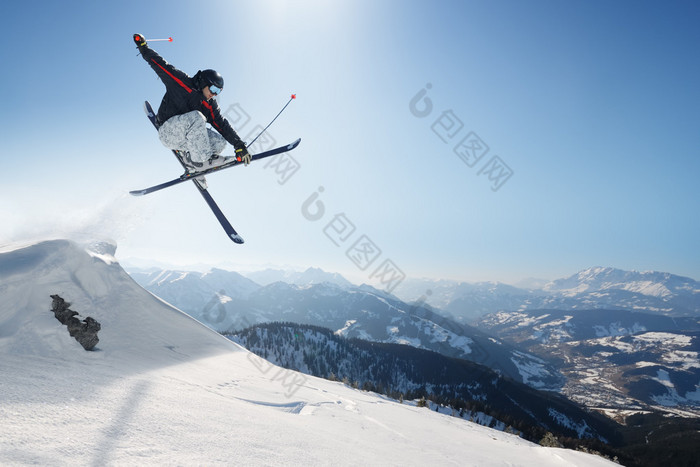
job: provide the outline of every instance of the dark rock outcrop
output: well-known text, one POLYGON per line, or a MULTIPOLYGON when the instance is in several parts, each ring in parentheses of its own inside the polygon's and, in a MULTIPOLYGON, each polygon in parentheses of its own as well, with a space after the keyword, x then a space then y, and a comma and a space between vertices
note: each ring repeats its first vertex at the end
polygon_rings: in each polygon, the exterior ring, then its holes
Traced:
POLYGON ((91 317, 87 317, 82 321, 78 318, 79 314, 69 308, 71 304, 57 295, 51 295, 52 301, 52 310, 57 320, 67 327, 70 335, 76 339, 81 344, 85 350, 93 350, 99 341, 97 334, 101 328, 101 324, 91 317))

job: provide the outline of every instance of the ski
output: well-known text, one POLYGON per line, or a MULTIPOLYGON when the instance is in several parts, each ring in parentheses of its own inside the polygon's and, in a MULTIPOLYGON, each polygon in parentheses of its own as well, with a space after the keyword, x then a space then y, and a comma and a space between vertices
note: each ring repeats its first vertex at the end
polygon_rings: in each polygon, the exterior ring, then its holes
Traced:
POLYGON ((204 199, 207 203, 219 222, 229 238, 237 244, 243 244, 244 242, 243 238, 237 233, 216 203, 207 189, 203 187, 197 179, 193 179, 195 185, 196 185, 204 199))
MULTIPOLYGON (((196 178, 191 178, 194 183, 221 225, 229 238, 237 244, 243 244, 244 242, 243 238, 237 233, 216 203, 202 182, 196 178)), ((147 116, 157 130, 158 126, 155 114, 149 102, 147 100, 144 106, 147 116)), ((180 163, 186 168, 179 156, 177 150, 172 151, 180 163)), ((203 174, 199 174, 196 176, 200 176, 203 174)), ((183 181, 190 179, 189 178, 181 181, 183 181)))
MULTIPOLYGON (((232 162, 216 167, 192 173, 186 172, 179 177, 169 181, 140 190, 129 191, 132 196, 141 196, 155 192, 171 186, 179 184, 211 173, 241 165, 242 161, 233 160, 232 162)), ((285 146, 281 146, 258 154, 251 155, 251 162, 255 161, 290 151, 296 148, 300 144, 301 138, 285 146)))

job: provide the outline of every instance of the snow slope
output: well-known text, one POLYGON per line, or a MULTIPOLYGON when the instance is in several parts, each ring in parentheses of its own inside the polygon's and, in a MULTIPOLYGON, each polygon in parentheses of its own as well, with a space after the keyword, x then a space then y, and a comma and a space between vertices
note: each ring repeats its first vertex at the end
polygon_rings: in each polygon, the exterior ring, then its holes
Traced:
POLYGON ((615 464, 588 454, 534 445, 514 436, 330 382, 274 367, 149 294, 129 278, 103 245, 100 254, 86 252, 82 247, 67 241, 52 241, 26 246, 4 246, 0 250, 0 464, 91 465, 201 464, 206 465, 300 465, 530 465, 599 466, 615 464), (97 350, 86 353, 50 313, 50 294, 62 295, 84 317, 90 315, 102 323, 97 350))

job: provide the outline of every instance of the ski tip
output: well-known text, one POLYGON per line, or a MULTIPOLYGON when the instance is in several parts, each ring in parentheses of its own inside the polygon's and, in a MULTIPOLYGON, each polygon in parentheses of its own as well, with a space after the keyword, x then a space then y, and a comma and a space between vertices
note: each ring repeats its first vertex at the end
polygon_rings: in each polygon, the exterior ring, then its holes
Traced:
POLYGON ((300 143, 301 142, 301 138, 298 138, 297 140, 287 146, 288 150, 290 150, 296 148, 300 143))
POLYGON ((144 104, 144 110, 148 117, 150 118, 155 117, 155 114, 153 110, 151 105, 150 105, 149 101, 145 101, 144 104))
POLYGON ((236 234, 230 234, 230 237, 235 243, 239 244, 243 244, 244 242, 244 240, 240 235, 236 234))
POLYGON ((130 191, 129 194, 133 196, 142 196, 146 194, 145 190, 133 190, 135 191, 130 191))

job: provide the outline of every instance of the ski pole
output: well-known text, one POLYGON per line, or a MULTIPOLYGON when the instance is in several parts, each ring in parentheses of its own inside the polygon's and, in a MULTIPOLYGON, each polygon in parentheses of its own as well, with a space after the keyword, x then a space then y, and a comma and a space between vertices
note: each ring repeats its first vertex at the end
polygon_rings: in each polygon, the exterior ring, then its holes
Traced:
POLYGON ((173 38, 171 37, 170 37, 166 39, 147 39, 148 42, 163 41, 173 42, 173 38))
POLYGON ((250 147, 274 122, 281 114, 291 102, 292 100, 296 99, 296 94, 292 94, 289 100, 284 106, 282 109, 272 120, 247 146, 250 147))

